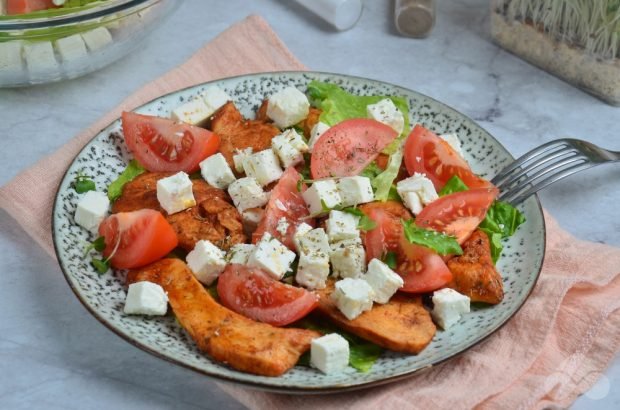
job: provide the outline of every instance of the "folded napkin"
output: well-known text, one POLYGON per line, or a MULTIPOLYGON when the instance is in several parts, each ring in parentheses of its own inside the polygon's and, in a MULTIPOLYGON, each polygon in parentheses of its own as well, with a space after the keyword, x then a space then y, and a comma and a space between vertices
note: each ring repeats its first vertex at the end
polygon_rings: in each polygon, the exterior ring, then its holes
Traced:
MULTIPOLYGON (((221 388, 250 408, 344 409, 441 408, 469 408, 478 406, 489 408, 542 408, 552 406, 566 407, 598 380, 620 347, 620 249, 577 240, 560 228, 547 213, 547 251, 541 276, 526 304, 510 322, 486 341, 457 358, 401 382, 350 393, 316 396, 294 396, 261 392, 229 384, 220 384, 221 388)), ((65 170, 84 144, 101 129, 120 115, 121 111, 131 109, 160 95, 198 83, 219 78, 253 72, 306 69, 286 48, 262 18, 251 16, 230 28, 206 45, 184 64, 143 87, 55 153, 20 174, 12 181, 0 189, 0 204, 50 255, 54 256, 51 234, 51 211, 56 188, 65 170), (36 182, 44 179, 51 182, 42 186, 36 182)))

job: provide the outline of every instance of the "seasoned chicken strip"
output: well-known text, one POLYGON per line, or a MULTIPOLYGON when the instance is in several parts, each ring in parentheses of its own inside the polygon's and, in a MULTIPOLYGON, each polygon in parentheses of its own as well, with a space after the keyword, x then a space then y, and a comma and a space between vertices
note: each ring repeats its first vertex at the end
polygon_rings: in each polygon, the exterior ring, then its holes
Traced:
POLYGON ((124 186, 122 195, 113 203, 112 208, 113 213, 122 212, 128 212, 146 208, 152 209, 162 212, 177 234, 180 247, 191 251, 197 242, 202 239, 211 241, 220 248, 227 249, 236 243, 245 243, 247 238, 243 230, 241 215, 231 203, 229 196, 225 191, 212 187, 203 180, 193 180, 193 192, 197 205, 181 212, 169 215, 162 209, 157 199, 156 186, 159 179, 172 175, 171 173, 153 173, 147 172, 140 175, 124 186))
POLYGON ((436 328, 429 313, 422 305, 421 297, 397 294, 385 305, 375 304, 371 310, 363 313, 353 320, 348 320, 339 310, 330 297, 334 287, 333 280, 326 288, 318 291, 319 299, 318 311, 349 332, 390 350, 407 353, 416 354, 423 350, 431 341, 435 334, 436 328))
POLYGON ((279 129, 273 125, 265 121, 257 120, 245 120, 232 101, 228 103, 219 109, 213 117, 211 123, 211 130, 219 136, 221 141, 220 146, 220 151, 227 161, 230 166, 234 169, 233 157, 235 150, 250 147, 256 152, 271 148, 271 139, 280 133, 279 129))
POLYGON ((161 285, 168 295, 169 302, 176 317, 182 326, 197 344, 199 349, 205 352, 217 361, 225 363, 240 371, 267 376, 279 376, 294 366, 302 354, 308 350, 312 339, 321 336, 317 331, 289 328, 280 328, 248 319, 218 304, 195 278, 185 263, 177 259, 163 259, 142 269, 129 272, 127 279, 128 284, 141 281, 149 281, 161 285))
POLYGON ((491 304, 497 304, 501 302, 503 298, 503 283, 500 275, 496 269, 492 260, 489 240, 486 234, 480 230, 476 230, 471 236, 462 246, 463 254, 449 260, 447 264, 453 275, 453 281, 447 286, 465 295, 469 296, 472 302, 483 302, 491 304))

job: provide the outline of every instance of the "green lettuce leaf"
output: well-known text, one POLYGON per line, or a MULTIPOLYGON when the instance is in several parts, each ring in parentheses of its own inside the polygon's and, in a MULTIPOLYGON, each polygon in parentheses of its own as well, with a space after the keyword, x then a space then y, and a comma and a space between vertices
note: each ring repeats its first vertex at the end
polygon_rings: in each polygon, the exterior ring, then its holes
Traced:
POLYGON ((109 185, 107 194, 110 201, 114 201, 121 196, 123 188, 125 184, 131 181, 139 175, 146 171, 135 159, 131 160, 125 170, 120 174, 118 178, 109 185))
POLYGON ((388 200, 390 196, 390 191, 399 172, 403 158, 403 149, 400 145, 396 152, 395 152, 390 155, 386 169, 371 181, 372 186, 375 192, 375 200, 382 201, 388 200))
POLYGON ((439 196, 443 196, 458 192, 467 191, 468 189, 467 185, 456 175, 451 178, 448 181, 440 191, 438 194, 439 196))
POLYGON ((426 247, 432 249, 440 255, 461 255, 463 252, 455 237, 437 231, 421 228, 415 225, 413 220, 400 220, 404 228, 404 233, 408 242, 426 247))

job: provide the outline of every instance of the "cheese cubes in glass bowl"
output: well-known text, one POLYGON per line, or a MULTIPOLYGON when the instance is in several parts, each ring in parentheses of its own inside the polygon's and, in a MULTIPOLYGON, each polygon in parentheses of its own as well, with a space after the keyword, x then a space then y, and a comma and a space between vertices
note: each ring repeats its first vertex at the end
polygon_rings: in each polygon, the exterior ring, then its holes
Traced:
POLYGON ((12 87, 33 85, 75 78, 99 69, 119 59, 137 47, 140 43, 163 18, 170 14, 178 5, 179 1, 169 0, 110 0, 87 4, 82 7, 64 9, 60 8, 27 14, 7 15, 0 14, 0 87, 12 87))

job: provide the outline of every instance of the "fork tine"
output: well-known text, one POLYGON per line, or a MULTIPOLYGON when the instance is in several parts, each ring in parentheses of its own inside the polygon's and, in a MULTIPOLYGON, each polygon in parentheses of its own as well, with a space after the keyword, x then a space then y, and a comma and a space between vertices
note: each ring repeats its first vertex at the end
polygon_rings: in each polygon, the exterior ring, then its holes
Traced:
POLYGON ((517 189, 504 193, 502 200, 515 205, 526 199, 531 195, 553 183, 558 181, 571 175, 598 165, 598 164, 590 162, 581 162, 581 163, 565 169, 542 180, 536 184, 527 184, 517 187, 517 189))
POLYGON ((557 140, 551 141, 532 150, 523 155, 505 168, 493 178, 491 182, 496 186, 501 184, 505 178, 515 170, 519 168, 524 164, 550 151, 568 146, 567 140, 561 139, 557 140))

